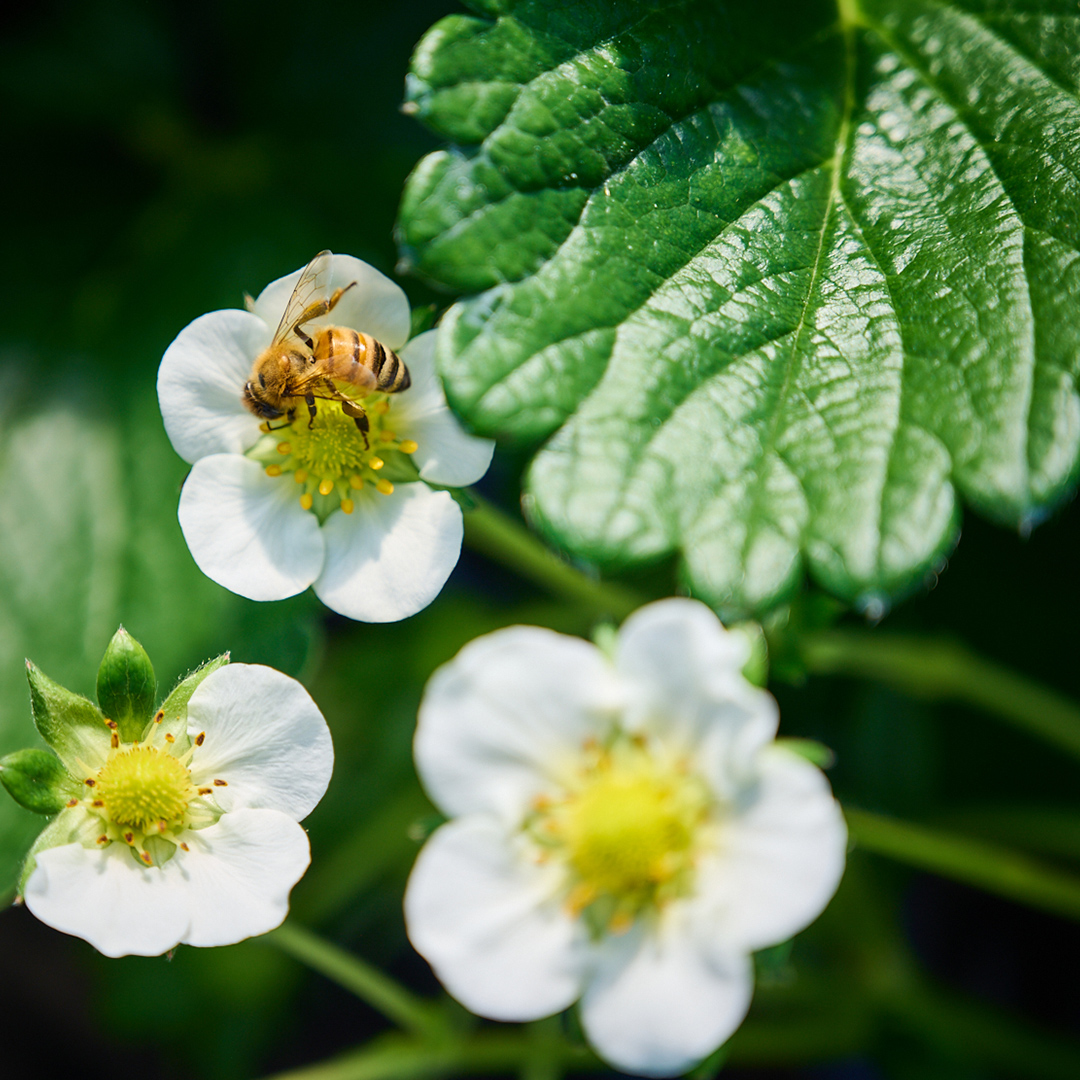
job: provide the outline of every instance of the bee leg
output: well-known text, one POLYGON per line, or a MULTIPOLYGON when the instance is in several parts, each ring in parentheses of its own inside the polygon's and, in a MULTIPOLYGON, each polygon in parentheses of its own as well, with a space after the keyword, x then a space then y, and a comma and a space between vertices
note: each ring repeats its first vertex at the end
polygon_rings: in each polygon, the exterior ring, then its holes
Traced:
POLYGON ((365 442, 365 450, 370 447, 368 435, 370 428, 369 421, 366 412, 359 403, 348 401, 342 401, 342 410, 344 414, 352 417, 365 442))
POLYGON ((317 408, 315 402, 315 398, 313 394, 307 394, 304 399, 306 403, 309 413, 309 421, 308 425, 309 431, 313 426, 313 422, 317 415, 317 408))
MULTIPOLYGON (((300 329, 300 324, 297 324, 293 329, 293 333, 304 343, 309 350, 314 350, 314 340, 300 329)), ((312 357, 312 363, 316 362, 315 361, 314 357, 312 357)))
POLYGON ((354 281, 344 287, 336 289, 330 297, 317 301, 306 308, 293 327, 293 332, 311 348, 313 344, 311 340, 301 332, 300 327, 312 320, 328 314, 337 304, 343 295, 358 283, 354 281))

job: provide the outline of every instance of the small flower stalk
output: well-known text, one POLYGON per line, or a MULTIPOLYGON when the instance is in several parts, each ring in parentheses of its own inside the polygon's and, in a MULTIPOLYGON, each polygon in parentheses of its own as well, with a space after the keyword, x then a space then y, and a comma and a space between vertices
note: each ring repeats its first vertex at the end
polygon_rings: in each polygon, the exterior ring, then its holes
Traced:
POLYGON ((279 600, 311 588, 328 607, 353 619, 372 622, 398 621, 424 609, 438 594, 459 558, 463 529, 461 509, 444 488, 471 484, 487 472, 494 443, 467 434, 450 411, 434 367, 435 330, 408 341, 411 310, 402 289, 358 258, 323 252, 308 267, 269 284, 246 310, 224 310, 202 315, 182 331, 165 353, 158 374, 158 395, 165 427, 176 451, 193 466, 181 494, 178 519, 194 559, 205 574, 236 593, 254 600, 279 600), (275 384, 271 352, 280 346, 289 373, 275 384), (345 363, 340 350, 350 348, 365 362, 345 363))
POLYGON ((111 642, 98 672, 98 705, 61 687, 27 662, 34 723, 51 750, 27 749, 0 759, 0 782, 23 807, 53 817, 30 850, 20 880, 20 892, 29 910, 50 926, 85 939, 107 956, 162 954, 181 943, 202 946, 229 944, 274 929, 287 914, 289 894, 311 859, 306 834, 299 823, 316 805, 329 783, 333 759, 329 729, 301 684, 268 667, 228 663, 227 654, 189 674, 155 710, 156 680, 146 651, 121 628, 111 642))
POLYGON ((665 1076, 680 1074, 721 1045, 742 1022, 752 995, 752 953, 790 938, 820 914, 838 885, 845 861, 846 832, 843 817, 820 770, 776 741, 776 702, 742 675, 750 651, 747 637, 726 631, 709 609, 693 600, 671 599, 646 606, 626 621, 608 655, 591 644, 538 628, 512 627, 475 640, 431 678, 423 700, 415 746, 418 769, 432 800, 452 819, 433 834, 418 858, 405 896, 409 937, 452 994, 473 1012, 498 1020, 527 1021, 557 1012, 578 1001, 584 1031, 597 1052, 615 1067, 635 1074, 665 1076))

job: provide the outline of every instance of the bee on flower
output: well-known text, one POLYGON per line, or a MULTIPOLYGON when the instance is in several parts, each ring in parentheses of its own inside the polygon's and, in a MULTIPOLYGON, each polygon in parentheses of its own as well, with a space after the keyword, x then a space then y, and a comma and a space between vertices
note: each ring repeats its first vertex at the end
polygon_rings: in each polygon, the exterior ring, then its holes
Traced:
POLYGON ((402 289, 356 257, 322 252, 306 267, 269 284, 246 310, 221 310, 202 315, 182 331, 165 352, 158 374, 158 396, 166 430, 177 452, 193 466, 180 495, 179 521, 193 558, 207 576, 240 595, 256 600, 280 600, 311 587, 328 607, 351 618, 373 622, 395 621, 417 613, 435 598, 458 560, 463 532, 461 509, 448 492, 428 486, 458 487, 477 481, 489 466, 494 443, 468 435, 450 411, 434 367, 435 330, 408 341, 411 311, 402 289))
POLYGON ((820 769, 774 741, 778 718, 775 700, 743 678, 749 647, 699 602, 674 598, 644 607, 625 622, 611 658, 590 643, 538 628, 512 627, 475 640, 431 678, 423 699, 415 743, 418 771, 434 803, 452 819, 433 834, 417 858, 404 903, 410 939, 451 993, 475 1014, 509 1022, 537 1019, 578 1003, 585 1035, 602 1058, 629 1073, 660 1076, 680 1074, 724 1042, 743 1020, 752 995, 752 952, 789 939, 821 913, 839 883, 845 860, 846 832, 843 817, 820 769))

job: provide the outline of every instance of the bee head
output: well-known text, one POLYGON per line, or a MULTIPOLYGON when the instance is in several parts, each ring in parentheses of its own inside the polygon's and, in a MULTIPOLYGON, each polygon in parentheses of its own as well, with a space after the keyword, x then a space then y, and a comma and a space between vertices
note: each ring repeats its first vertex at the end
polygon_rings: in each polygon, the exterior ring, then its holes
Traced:
POLYGON ((285 414, 258 396, 252 381, 245 382, 242 400, 244 405, 256 415, 265 419, 276 419, 281 417, 285 414))

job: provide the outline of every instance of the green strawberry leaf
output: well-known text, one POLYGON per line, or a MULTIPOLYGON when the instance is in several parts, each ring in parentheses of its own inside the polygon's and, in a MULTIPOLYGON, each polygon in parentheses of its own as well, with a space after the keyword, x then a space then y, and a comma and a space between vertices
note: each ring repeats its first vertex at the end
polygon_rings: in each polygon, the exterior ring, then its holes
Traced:
POLYGON ((406 107, 455 146, 424 158, 407 184, 398 228, 405 259, 417 272, 471 296, 450 308, 440 336, 439 360, 450 400, 478 432, 539 449, 527 476, 526 506, 542 531, 573 553, 614 569, 682 552, 689 587, 728 613, 760 612, 791 592, 805 571, 843 599, 875 608, 918 583, 958 536, 959 497, 997 521, 1027 529, 1065 496, 1076 476, 1080 436, 1080 13, 1074 0, 766 0, 755 4, 718 0, 473 0, 482 18, 452 16, 434 26, 416 50, 406 107))

